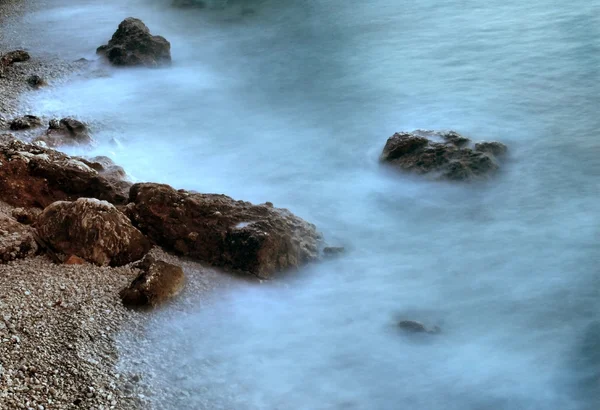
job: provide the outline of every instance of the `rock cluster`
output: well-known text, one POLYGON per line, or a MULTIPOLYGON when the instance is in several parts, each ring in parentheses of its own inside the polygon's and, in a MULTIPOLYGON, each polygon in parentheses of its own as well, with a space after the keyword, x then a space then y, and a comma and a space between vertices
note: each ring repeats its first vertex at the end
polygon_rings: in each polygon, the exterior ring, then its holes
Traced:
POLYGON ((298 267, 317 258, 320 236, 315 226, 295 216, 289 210, 274 208, 272 204, 254 205, 248 202, 238 201, 224 195, 190 193, 182 190, 178 191, 166 185, 147 183, 133 185, 130 191, 130 203, 127 211, 135 225, 157 243, 180 254, 193 257, 212 264, 242 271, 264 278, 270 278, 276 272, 298 267))
POLYGON ((437 179, 466 181, 484 178, 493 174, 499 167, 499 161, 506 152, 506 146, 498 142, 484 142, 478 143, 471 147, 471 140, 453 131, 443 132, 418 130, 411 132, 398 132, 388 139, 380 158, 382 162, 389 164, 396 168, 418 174, 425 174, 437 179))
POLYGON ((151 35, 149 29, 141 20, 131 17, 122 21, 110 40, 107 45, 100 46, 97 50, 97 53, 106 57, 113 65, 120 66, 136 66, 157 67, 167 65, 171 63, 170 43, 164 37, 160 36, 151 35))
POLYGON ((66 145, 87 145, 93 142, 86 124, 78 120, 69 117, 59 120, 51 120, 48 129, 44 135, 37 138, 33 142, 54 148, 66 145))

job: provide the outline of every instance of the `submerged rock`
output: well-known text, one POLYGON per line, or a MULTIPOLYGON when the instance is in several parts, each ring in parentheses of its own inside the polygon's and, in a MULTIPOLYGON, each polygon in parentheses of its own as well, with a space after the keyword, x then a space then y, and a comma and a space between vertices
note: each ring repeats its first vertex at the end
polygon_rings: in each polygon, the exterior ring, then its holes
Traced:
POLYGON ((134 307, 154 307, 163 303, 179 294, 184 286, 185 280, 185 276, 181 267, 163 261, 155 260, 151 255, 147 255, 142 261, 134 266, 142 271, 131 284, 119 293, 124 305, 134 307))
POLYGON ((0 213, 0 264, 17 259, 24 258, 35 254, 38 250, 38 246, 34 236, 33 230, 29 227, 21 224, 7 215, 0 213))
POLYGON ((344 253, 346 248, 342 247, 333 247, 329 246, 331 247, 325 247, 323 250, 323 254, 328 257, 333 257, 338 256, 344 253))
POLYGON ((42 125, 41 119, 39 117, 31 115, 25 115, 15 119, 10 122, 10 129, 14 131, 20 130, 24 130, 33 128, 38 127, 42 125))
POLYGON ((44 208, 55 201, 64 200, 72 200, 82 197, 90 197, 108 201, 114 204, 125 204, 129 191, 119 184, 106 178, 80 160, 56 151, 31 144, 26 144, 17 140, 11 140, 0 144, 0 200, 19 207, 33 207, 44 208))
POLYGON ((296 268, 318 257, 318 244, 320 237, 315 226, 295 216, 286 209, 279 209, 267 204, 257 205, 242 201, 237 201, 225 195, 209 194, 193 194, 182 190, 177 191, 169 186, 160 184, 145 183, 132 185, 127 213, 138 228, 158 243, 181 254, 193 257, 211 264, 239 270, 264 278, 269 278, 277 272, 292 268, 296 268))
POLYGON ((39 137, 34 140, 35 143, 44 145, 53 148, 68 145, 87 145, 93 142, 86 124, 73 118, 68 117, 62 119, 59 121, 55 119, 49 122, 49 127, 45 135, 39 137))
POLYGON ((35 89, 38 89, 42 87, 47 85, 47 83, 43 78, 38 75, 30 75, 32 76, 28 77, 27 82, 29 86, 35 89))
POLYGON ((164 37, 151 35, 147 26, 141 20, 130 17, 121 22, 118 28, 107 45, 103 45, 97 49, 97 54, 104 55, 113 65, 120 66, 137 66, 156 67, 171 64, 170 44, 164 37))
POLYGON ((120 266, 141 259, 149 250, 151 245, 147 238, 137 229, 133 227, 130 220, 110 203, 90 198, 81 198, 73 202, 59 201, 54 203, 47 207, 38 218, 35 225, 38 235, 54 251, 69 255, 74 255, 101 266, 120 266))
POLYGON ((487 177, 499 169, 499 158, 506 153, 506 146, 498 142, 484 142, 476 144, 474 148, 469 147, 470 140, 453 131, 443 132, 418 130, 411 132, 398 132, 388 139, 379 160, 402 170, 409 171, 419 174, 427 174, 439 179, 459 180, 463 181, 487 177))
POLYGON ((398 323, 398 327, 403 330, 409 333, 425 333, 436 334, 441 332, 441 330, 437 325, 429 329, 423 324, 419 322, 411 320, 403 320, 398 323))

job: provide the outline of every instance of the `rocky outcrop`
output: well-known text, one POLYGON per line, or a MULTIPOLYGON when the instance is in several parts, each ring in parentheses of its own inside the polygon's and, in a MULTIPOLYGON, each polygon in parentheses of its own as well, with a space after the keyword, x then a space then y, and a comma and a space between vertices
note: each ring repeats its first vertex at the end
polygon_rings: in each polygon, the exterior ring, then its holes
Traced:
POLYGON ((53 251, 68 255, 74 255, 101 266, 120 266, 141 259, 149 250, 151 245, 147 238, 131 224, 130 220, 110 203, 90 198, 81 198, 73 202, 59 201, 48 206, 38 218, 35 225, 38 235, 53 251))
POLYGON ((254 205, 248 202, 238 201, 224 195, 190 193, 182 190, 178 191, 166 185, 145 183, 133 185, 130 191, 130 203, 127 207, 129 215, 136 226, 156 242, 183 255, 187 255, 212 264, 243 271, 265 279, 280 271, 297 267, 317 258, 320 237, 314 226, 295 216, 289 210, 274 208, 272 204, 254 205))
POLYGON ((42 125, 41 118, 31 115, 26 115, 21 117, 13 119, 10 123, 10 129, 14 131, 23 130, 34 128, 42 125))
POLYGON ((127 201, 128 190, 122 186, 104 177, 97 171, 79 160, 53 150, 15 140, 0 144, 0 200, 15 206, 44 208, 55 201, 64 200, 72 200, 82 197, 90 197, 108 201, 114 204, 123 204, 127 201))
POLYGON ((69 145, 87 145, 93 142, 88 130, 86 124, 73 118, 68 117, 60 120, 51 120, 48 129, 44 135, 39 137, 34 140, 35 144, 46 146, 52 148, 69 145))
POLYGON ((500 158, 506 153, 506 146, 498 142, 484 142, 476 144, 472 149, 469 139, 455 132, 441 132, 417 130, 412 132, 405 132, 397 133, 389 138, 383 150, 380 160, 401 170, 413 172, 417 174, 426 174, 436 179, 443 179, 467 181, 486 177, 498 170, 500 158))
POLYGON ((141 20, 130 17, 121 22, 118 28, 107 45, 103 45, 97 49, 97 53, 106 57, 113 65, 120 66, 137 66, 156 67, 171 64, 170 44, 164 37, 151 35, 149 29, 141 20))
POLYGON ((179 294, 184 287, 185 279, 184 273, 181 267, 163 261, 155 260, 151 255, 147 255, 142 261, 134 266, 142 271, 131 284, 119 293, 124 305, 132 307, 154 307, 159 305, 179 294))
POLYGON ((38 251, 38 246, 35 239, 33 231, 30 227, 20 224, 14 219, 4 214, 0 213, 0 263, 5 263, 16 259, 23 258, 33 255, 38 251))

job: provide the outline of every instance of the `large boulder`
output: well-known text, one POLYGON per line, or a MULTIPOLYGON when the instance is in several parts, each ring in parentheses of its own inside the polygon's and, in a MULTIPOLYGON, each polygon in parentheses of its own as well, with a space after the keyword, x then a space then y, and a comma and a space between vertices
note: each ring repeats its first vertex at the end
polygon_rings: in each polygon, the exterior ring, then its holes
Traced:
POLYGON ((124 305, 132 307, 154 307, 163 303, 179 294, 184 287, 185 279, 184 273, 181 267, 163 261, 155 260, 151 255, 147 255, 142 261, 134 266, 142 271, 131 284, 119 293, 124 305))
POLYGON ((164 37, 151 35, 147 26, 141 20, 130 17, 121 22, 118 28, 107 45, 100 46, 97 50, 97 54, 105 56, 113 65, 120 66, 137 66, 156 67, 171 64, 170 44, 164 37))
POLYGON ((398 132, 388 139, 380 158, 381 161, 404 171, 409 171, 419 174, 427 174, 436 179, 469 180, 484 178, 494 173, 499 167, 499 161, 506 152, 506 146, 498 142, 483 142, 471 147, 471 140, 453 131, 443 132, 417 130, 412 132, 398 132))
POLYGON ((42 125, 41 118, 31 115, 25 115, 14 119, 10 123, 10 129, 14 131, 23 130, 34 128, 42 125))
POLYGON ((15 50, 4 54, 0 56, 0 77, 4 74, 5 69, 15 63, 28 61, 30 58, 30 54, 23 50, 15 50))
POLYGON ((19 223, 14 219, 0 212, 0 264, 17 259, 33 255, 38 251, 38 246, 31 227, 19 223))
POLYGON ((89 198, 81 198, 73 202, 63 201, 55 202, 46 208, 38 218, 35 224, 36 230, 39 236, 53 251, 67 255, 74 255, 101 266, 120 266, 141 259, 151 248, 150 242, 139 230, 132 226, 131 221, 111 204, 105 201, 89 198))
POLYGON ((133 185, 130 191, 129 215, 136 226, 158 243, 183 255, 187 255, 212 264, 243 271, 264 278, 270 278, 275 272, 297 267, 317 258, 320 237, 315 226, 295 216, 287 210, 275 208, 270 204, 254 205, 248 202, 238 201, 224 195, 191 193, 181 190, 177 191, 169 186, 160 184, 144 183, 133 185))
POLYGON ((34 140, 34 143, 54 148, 66 145, 88 145, 93 142, 86 124, 78 120, 69 117, 59 120, 51 120, 48 129, 44 135, 39 137, 34 140))
POLYGON ((44 208, 55 201, 64 200, 72 200, 82 197, 90 197, 108 201, 114 204, 124 204, 128 196, 128 188, 106 177, 80 160, 56 151, 31 144, 26 144, 17 140, 11 140, 0 144, 0 200, 15 206, 44 208))

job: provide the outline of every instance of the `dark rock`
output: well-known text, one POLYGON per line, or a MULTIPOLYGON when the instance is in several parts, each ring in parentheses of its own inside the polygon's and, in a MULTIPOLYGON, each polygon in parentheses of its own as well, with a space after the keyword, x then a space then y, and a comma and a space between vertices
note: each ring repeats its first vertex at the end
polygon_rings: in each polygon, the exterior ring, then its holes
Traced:
POLYGON ((315 226, 295 216, 287 210, 235 200, 225 195, 207 194, 192 194, 183 190, 177 191, 165 184, 134 184, 130 191, 130 201, 128 213, 137 227, 158 243, 181 254, 190 256, 215 265, 239 270, 264 278, 269 278, 276 272, 292 268, 296 268, 318 257, 318 245, 320 238, 315 226))
POLYGON ((495 172, 499 168, 498 157, 502 147, 506 148, 503 144, 497 142, 476 144, 474 149, 469 148, 470 140, 453 131, 443 132, 417 130, 412 132, 405 132, 397 133, 389 138, 383 150, 380 160, 402 170, 409 171, 419 174, 428 174, 435 178, 464 181, 487 177, 495 172))
POLYGON ((179 294, 183 288, 185 281, 184 273, 181 267, 158 260, 147 254, 144 259, 134 266, 142 271, 140 275, 126 288, 119 293, 124 305, 134 307, 154 307, 163 303, 179 294))
POLYGON ((23 50, 15 50, 0 56, 0 74, 3 73, 5 68, 12 65, 12 64, 20 62, 24 62, 30 59, 30 54, 23 50))
POLYGON ((24 130, 34 128, 42 125, 41 118, 31 115, 26 115, 15 119, 11 121, 10 125, 10 129, 14 131, 19 130, 24 130))
POLYGON ((425 333, 436 334, 441 332, 441 330, 437 325, 429 329, 423 324, 419 322, 410 320, 403 320, 398 323, 398 326, 403 330, 409 333, 425 333))
POLYGON ((480 152, 489 153, 497 157, 501 157, 507 153, 507 146, 499 142, 479 142, 481 143, 476 143, 474 149, 480 152))
POLYGON ((47 82, 41 77, 37 75, 31 75, 27 80, 28 83, 32 88, 37 89, 47 85, 47 82))
POLYGON ((4 263, 10 261, 34 255, 38 250, 38 246, 34 236, 33 230, 28 226, 20 224, 14 219, 4 214, 0 213, 0 263, 4 263))
POLYGON ((343 247, 326 247, 323 249, 323 253, 325 256, 332 257, 337 256, 345 252, 345 248, 343 247))
POLYGON ((59 121, 54 119, 49 122, 49 127, 45 135, 36 138, 34 142, 38 143, 42 143, 49 147, 54 148, 66 145, 87 145, 93 142, 88 130, 86 124, 73 118, 68 117, 62 119, 59 121))
POLYGON ((138 230, 132 226, 131 221, 108 202, 90 198, 81 198, 73 202, 58 201, 45 208, 35 224, 36 230, 41 239, 54 251, 69 255, 74 255, 101 266, 120 266, 141 259, 149 250, 151 245, 147 238, 138 230))
POLYGON ((200 8, 204 8, 208 7, 206 1, 202 0, 173 0, 172 4, 176 7, 183 8, 189 8, 193 7, 200 8))
POLYGON ((19 207, 33 207, 44 208, 57 200, 72 200, 82 197, 90 197, 108 201, 114 204, 125 204, 128 194, 128 190, 103 176, 98 172, 79 160, 53 150, 15 140, 0 144, 0 200, 19 207))
POLYGON ((130 17, 121 22, 118 28, 107 45, 103 45, 97 49, 97 54, 104 55, 113 65, 120 66, 137 66, 156 67, 171 64, 170 44, 164 37, 151 35, 149 29, 141 20, 130 17))

